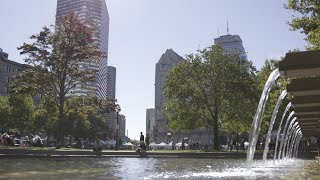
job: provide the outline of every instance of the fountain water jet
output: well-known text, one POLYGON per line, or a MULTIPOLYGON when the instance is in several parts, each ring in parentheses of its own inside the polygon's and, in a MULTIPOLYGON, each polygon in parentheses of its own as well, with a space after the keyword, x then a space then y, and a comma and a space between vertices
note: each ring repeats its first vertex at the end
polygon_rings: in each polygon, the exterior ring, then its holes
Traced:
POLYGON ((287 143, 286 150, 288 150, 284 153, 286 153, 285 156, 288 157, 290 149, 291 145, 290 147, 292 141, 292 137, 294 133, 298 127, 298 122, 296 122, 292 125, 291 129, 287 143))
POLYGON ((284 144, 282 148, 281 158, 283 158, 286 152, 285 152, 287 144, 287 142, 289 138, 289 136, 291 132, 293 125, 297 119, 297 117, 296 117, 292 119, 289 125, 286 133, 285 136, 284 144))
POLYGON ((290 158, 293 157, 293 152, 294 146, 297 141, 297 136, 300 129, 299 124, 295 130, 293 138, 292 137, 291 147, 288 155, 290 158))
POLYGON ((251 129, 251 131, 249 139, 249 144, 247 154, 247 159, 248 167, 250 170, 253 159, 256 146, 257 140, 259 133, 262 120, 262 116, 264 112, 265 108, 269 95, 272 85, 273 85, 279 76, 280 74, 279 69, 276 69, 270 74, 262 92, 257 109, 256 113, 254 117, 251 129))
POLYGON ((297 157, 299 145, 300 145, 300 142, 302 138, 301 128, 298 133, 297 143, 296 141, 294 152, 294 156, 297 157))
POLYGON ((279 108, 282 101, 285 97, 287 95, 287 91, 285 90, 283 90, 279 96, 275 107, 272 115, 268 131, 267 136, 265 141, 265 145, 263 153, 263 161, 266 161, 267 159, 267 155, 269 148, 270 138, 273 127, 278 111, 279 108))
POLYGON ((282 124, 285 117, 292 104, 293 103, 289 102, 286 107, 280 122, 277 133, 276 142, 274 153, 274 160, 276 159, 277 153, 278 144, 281 128, 282 124))
MULTIPOLYGON (((285 137, 287 128, 289 121, 294 114, 296 112, 292 111, 288 117, 286 123, 282 132, 282 135, 279 149, 278 158, 279 159, 281 158, 282 148, 284 144, 285 137)), ((294 119, 297 117, 293 118, 294 119)))
POLYGON ((299 147, 300 143, 300 142, 302 138, 301 128, 299 128, 297 135, 296 142, 294 146, 293 155, 295 157, 297 157, 299 147))

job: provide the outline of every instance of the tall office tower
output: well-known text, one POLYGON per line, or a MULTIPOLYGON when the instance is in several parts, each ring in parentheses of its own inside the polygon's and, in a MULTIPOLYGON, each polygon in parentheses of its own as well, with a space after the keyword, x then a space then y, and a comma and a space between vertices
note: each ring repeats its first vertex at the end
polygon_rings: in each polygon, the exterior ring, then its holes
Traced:
POLYGON ((125 137, 126 137, 126 116, 121 114, 119 114, 119 123, 120 121, 119 128, 119 134, 122 139, 125 137))
POLYGON ((165 101, 163 93, 163 88, 165 77, 169 70, 170 69, 176 64, 184 60, 183 59, 183 58, 176 53, 171 49, 167 49, 165 53, 162 55, 160 59, 156 65, 155 82, 155 121, 153 131, 154 129, 154 140, 158 141, 164 137, 166 136, 168 130, 167 129, 167 119, 164 115, 163 112, 163 108, 165 101))
POLYGON ((56 25, 59 23, 59 17, 66 15, 73 12, 77 15, 81 21, 95 28, 96 31, 94 35, 94 38, 100 50, 106 54, 106 57, 102 59, 99 63, 84 63, 83 66, 98 70, 97 80, 96 83, 84 83, 81 87, 77 87, 76 91, 78 95, 82 95, 89 89, 93 89, 98 96, 103 98, 107 98, 107 75, 108 53, 109 26, 109 17, 107 8, 105 0, 57 0, 56 25))
POLYGON ((147 109, 146 112, 146 133, 144 134, 149 134, 149 136, 152 140, 153 138, 153 130, 155 119, 155 109, 153 108, 149 108, 151 109, 147 109))
POLYGON ((107 66, 107 89, 106 96, 111 99, 115 99, 116 95, 115 96, 116 92, 116 68, 112 66, 107 66))
MULTIPOLYGON (((107 98, 114 100, 115 100, 116 84, 116 68, 111 66, 107 66, 107 90, 106 94, 107 98)), ((117 123, 116 116, 116 112, 111 112, 106 114, 106 120, 109 130, 110 130, 114 133, 115 132, 117 128, 116 127, 116 121, 117 123)))
POLYGON ((231 51, 235 51, 239 53, 240 53, 240 57, 246 60, 247 60, 247 55, 245 51, 245 49, 242 43, 242 41, 239 35, 233 35, 227 34, 214 39, 214 43, 216 44, 220 44, 225 50, 231 52, 231 51))

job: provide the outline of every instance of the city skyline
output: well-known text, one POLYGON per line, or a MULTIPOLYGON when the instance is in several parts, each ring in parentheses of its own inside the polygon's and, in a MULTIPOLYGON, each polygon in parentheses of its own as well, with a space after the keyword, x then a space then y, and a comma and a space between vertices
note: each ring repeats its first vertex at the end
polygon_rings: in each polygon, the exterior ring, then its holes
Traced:
MULTIPOLYGON (((127 118, 127 126, 129 130, 129 138, 139 139, 139 132, 145 132, 145 109, 154 107, 154 66, 163 52, 167 49, 172 48, 184 58, 184 54, 195 53, 197 49, 206 47, 213 44, 213 40, 221 35, 227 34, 226 30, 227 18, 229 22, 230 34, 239 34, 242 39, 250 61, 259 69, 267 58, 284 56, 287 51, 298 48, 303 49, 306 44, 302 38, 306 37, 298 32, 291 32, 286 22, 291 19, 292 12, 283 8, 284 0, 273 0, 265 2, 241 2, 233 1, 221 2, 204 0, 200 3, 194 0, 186 2, 179 0, 173 2, 168 0, 161 1, 133 0, 109 0, 107 4, 110 16, 109 64, 118 68, 117 97, 123 113, 127 118)), ((3 17, 0 38, 0 48, 9 54, 9 59, 21 63, 23 58, 15 48, 27 41, 28 37, 40 31, 43 26, 48 26, 54 23, 55 18, 56 0, 36 0, 26 2, 15 0, 1 2, 0 16, 3 17), (20 13, 12 13, 13 10, 20 13)))

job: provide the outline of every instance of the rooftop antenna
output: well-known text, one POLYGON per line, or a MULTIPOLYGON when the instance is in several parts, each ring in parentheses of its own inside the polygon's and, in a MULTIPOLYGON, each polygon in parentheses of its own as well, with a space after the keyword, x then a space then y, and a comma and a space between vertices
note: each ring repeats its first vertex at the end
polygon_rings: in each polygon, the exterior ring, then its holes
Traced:
POLYGON ((227 19, 227 35, 229 35, 229 31, 228 18, 227 19))
POLYGON ((220 37, 219 28, 217 29, 218 37, 220 37))

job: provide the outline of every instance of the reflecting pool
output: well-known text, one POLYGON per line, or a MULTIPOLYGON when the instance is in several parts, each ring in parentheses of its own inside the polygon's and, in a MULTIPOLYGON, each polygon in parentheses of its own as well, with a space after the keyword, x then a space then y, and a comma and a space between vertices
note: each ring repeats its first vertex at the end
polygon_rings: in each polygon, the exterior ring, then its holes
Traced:
POLYGON ((284 161, 278 161, 274 162, 270 160, 265 164, 261 161, 255 161, 250 172, 246 167, 246 161, 243 159, 232 160, 234 159, 204 159, 182 158, 74 158, 44 157, 42 158, 0 158, 0 179, 206 179, 276 179, 320 179, 320 165, 318 161, 314 160, 306 160, 292 159, 284 161))

